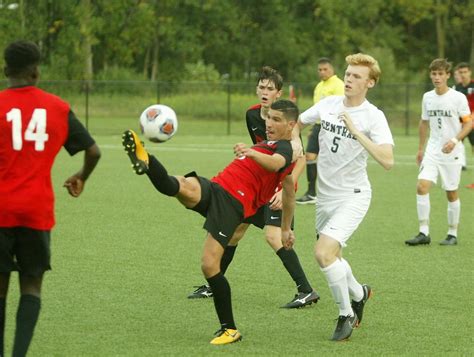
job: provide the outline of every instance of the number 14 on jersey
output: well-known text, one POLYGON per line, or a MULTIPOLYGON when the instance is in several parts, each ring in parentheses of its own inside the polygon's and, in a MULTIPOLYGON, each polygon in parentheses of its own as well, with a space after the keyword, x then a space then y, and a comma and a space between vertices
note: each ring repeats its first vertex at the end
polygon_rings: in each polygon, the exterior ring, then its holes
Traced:
POLYGON ((35 151, 43 151, 45 146, 45 142, 48 141, 49 136, 46 132, 46 109, 38 108, 34 110, 23 136, 22 121, 22 115, 20 109, 16 108, 13 108, 8 112, 6 117, 7 121, 12 123, 12 143, 14 151, 20 151, 23 147, 23 137, 25 141, 31 141, 35 142, 35 151))

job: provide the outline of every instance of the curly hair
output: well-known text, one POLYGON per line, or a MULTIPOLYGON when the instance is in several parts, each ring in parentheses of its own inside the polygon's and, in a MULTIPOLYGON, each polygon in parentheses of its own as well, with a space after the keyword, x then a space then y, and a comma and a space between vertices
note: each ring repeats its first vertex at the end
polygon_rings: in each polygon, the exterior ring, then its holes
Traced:
POLYGON ((366 54, 360 53, 349 55, 345 58, 347 64, 355 66, 359 65, 360 66, 365 66, 369 68, 369 78, 373 80, 377 83, 379 79, 381 74, 381 70, 379 66, 378 61, 371 56, 366 54))
POLYGON ((21 40, 9 44, 4 51, 4 57, 6 65, 5 70, 5 74, 9 77, 21 76, 29 72, 40 63, 41 56, 39 48, 35 43, 28 41, 21 40))

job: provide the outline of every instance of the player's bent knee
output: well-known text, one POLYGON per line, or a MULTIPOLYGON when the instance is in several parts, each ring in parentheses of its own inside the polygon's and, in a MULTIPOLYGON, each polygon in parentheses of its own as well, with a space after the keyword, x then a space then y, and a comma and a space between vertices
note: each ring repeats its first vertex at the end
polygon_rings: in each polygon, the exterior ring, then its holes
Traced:
POLYGON ((417 194, 420 195, 424 195, 428 194, 430 189, 431 185, 429 182, 423 181, 419 181, 417 184, 417 194))
POLYGON ((314 252, 315 258, 318 263, 320 267, 326 267, 332 264, 337 258, 337 256, 332 248, 333 247, 320 246, 319 247, 317 243, 314 252))
POLYGON ((203 258, 201 262, 201 269, 203 273, 206 278, 209 278, 219 273, 220 269, 220 262, 216 262, 215 260, 207 259, 203 258))

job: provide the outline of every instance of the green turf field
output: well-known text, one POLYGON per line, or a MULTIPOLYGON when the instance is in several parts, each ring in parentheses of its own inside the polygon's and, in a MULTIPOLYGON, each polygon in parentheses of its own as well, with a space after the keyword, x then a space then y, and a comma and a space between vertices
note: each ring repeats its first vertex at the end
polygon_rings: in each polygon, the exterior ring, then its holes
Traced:
MULTIPOLYGON (((418 140, 414 137, 396 137, 396 164, 392 171, 386 172, 372 161, 368 165, 374 192, 371 209, 344 252, 357 278, 373 287, 374 296, 367 305, 362 326, 354 332, 348 343, 335 343, 328 340, 334 330, 337 311, 324 278, 313 259, 314 229, 314 206, 298 206, 296 212, 296 249, 310 281, 322 297, 318 304, 301 310, 285 310, 278 307, 291 299, 295 291, 293 283, 277 257, 267 245, 260 230, 251 228, 239 247, 227 275, 232 288, 235 320, 244 337, 241 343, 219 347, 209 345, 212 335, 219 327, 212 300, 191 301, 185 298, 195 285, 203 283, 200 268, 200 254, 205 233, 201 227, 204 220, 197 214, 184 209, 173 199, 160 195, 145 177, 136 176, 131 170, 118 135, 96 137, 104 155, 96 171, 87 183, 84 194, 78 199, 70 198, 61 183, 81 165, 82 155, 70 159, 63 150, 54 168, 57 222, 53 235, 53 269, 45 278, 42 310, 29 356, 151 356, 170 355, 193 356, 225 353, 239 355, 323 356, 330 355, 468 355, 473 353, 472 340, 474 329, 472 314, 474 231, 473 227, 474 191, 463 187, 474 180, 473 156, 468 155, 469 171, 463 172, 460 192, 462 208, 458 247, 442 247, 437 244, 446 235, 446 199, 440 187, 434 187, 431 193, 431 234, 434 244, 427 247, 406 247, 402 242, 417 233, 415 194, 417 168, 413 161, 418 140)), ((146 145, 168 167, 171 174, 183 174, 194 169, 204 176, 212 176, 232 158, 232 144, 238 141, 248 141, 245 136, 213 137, 179 135, 167 143, 146 145)), ((10 354, 18 292, 16 276, 12 279, 7 311, 6 354, 10 354)), ((307 183, 301 178, 299 195, 303 193, 307 183)))

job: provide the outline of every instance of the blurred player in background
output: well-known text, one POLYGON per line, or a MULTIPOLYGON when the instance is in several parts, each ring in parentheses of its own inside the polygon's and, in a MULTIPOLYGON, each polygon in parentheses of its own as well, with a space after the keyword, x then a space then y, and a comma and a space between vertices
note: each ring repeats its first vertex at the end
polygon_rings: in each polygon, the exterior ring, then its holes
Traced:
POLYGON ((440 176, 443 188, 446 192, 448 203, 447 213, 448 223, 448 230, 447 237, 439 244, 444 245, 457 245, 457 231, 461 208, 458 191, 462 167, 460 156, 462 148, 459 143, 470 133, 472 126, 472 118, 466 97, 460 93, 448 87, 447 82, 450 76, 451 64, 445 59, 434 59, 429 67, 431 79, 435 89, 425 93, 422 100, 422 114, 419 126, 419 145, 416 159, 420 169, 418 177, 416 202, 419 225, 419 234, 413 238, 405 241, 406 244, 412 246, 430 244, 431 240, 429 233, 430 198, 429 194, 432 184, 436 184, 438 176, 440 176))
MULTIPOLYGON (((295 283, 298 291, 293 300, 282 307, 289 308, 297 308, 316 303, 320 296, 313 290, 307 279, 294 249, 284 249, 281 240, 281 222, 282 192, 280 187, 270 200, 268 204, 260 208, 255 215, 247 219, 237 229, 229 243, 225 248, 221 263, 221 273, 225 273, 233 258, 239 241, 242 239, 250 224, 264 230, 266 240, 276 253, 295 283)), ((275 102, 282 94, 283 79, 277 71, 269 67, 263 67, 257 81, 256 92, 260 103, 251 107, 246 113, 246 121, 249 134, 254 145, 267 140, 265 121, 268 116, 271 104, 275 102)), ((204 298, 212 296, 212 289, 207 285, 197 286, 197 289, 187 297, 190 298, 204 298)), ((304 157, 297 162, 292 174, 296 183, 304 165, 304 157)))
POLYGON ((315 245, 315 257, 327 281, 339 311, 336 327, 331 339, 336 341, 346 340, 351 336, 353 328, 359 325, 362 320, 364 307, 371 294, 371 288, 367 285, 362 285, 355 279, 350 265, 342 256, 343 248, 366 215, 371 201, 371 187, 367 172, 367 161, 369 154, 382 166, 388 170, 393 166, 393 139, 384 113, 366 100, 367 91, 376 85, 381 73, 377 60, 368 55, 359 53, 346 57, 347 67, 344 78, 344 96, 333 96, 325 98, 301 114, 296 129, 321 121, 321 130, 319 135, 320 149, 318 159, 318 177, 316 211, 316 233, 319 238, 315 245))
MULTIPOLYGON (((467 98, 472 118, 474 115, 474 81, 472 78, 472 74, 469 63, 464 62, 460 62, 455 68, 455 74, 457 74, 458 78, 454 89, 464 94, 467 98)), ((473 121, 473 130, 468 134, 468 138, 471 145, 471 151, 474 156, 474 119, 473 121)), ((469 188, 474 188, 474 183, 472 183, 467 186, 469 188)), ((464 161, 463 165, 466 166, 465 154, 464 156, 464 161)), ((465 153, 463 148, 463 155, 465 153)))
POLYGON ((9 82, 9 88, 0 93, 0 203, 0 356, 4 356, 4 336, 6 301, 11 271, 19 270, 20 299, 16 317, 16 328, 12 355, 16 357, 25 356, 33 336, 41 305, 41 290, 44 272, 50 269, 50 232, 54 225, 54 196, 51 180, 51 170, 56 156, 63 146, 71 156, 80 151, 85 151, 83 167, 64 182, 64 186, 72 197, 78 197, 83 191, 85 182, 95 167, 100 157, 100 151, 92 138, 75 116, 68 104, 59 98, 36 87, 39 75, 40 50, 33 42, 19 41, 10 44, 4 52, 6 66, 4 70, 9 82))
MULTIPOLYGON (((299 204, 314 204, 316 200, 317 157, 319 152, 319 143, 318 139, 321 126, 319 122, 314 124, 314 125, 309 135, 306 150, 306 170, 308 185, 308 189, 304 195, 295 201, 299 204)), ((314 89, 313 102, 315 104, 325 97, 335 95, 344 95, 344 84, 342 80, 338 78, 331 63, 330 59, 323 57, 318 60, 318 74, 320 81, 314 89)))

